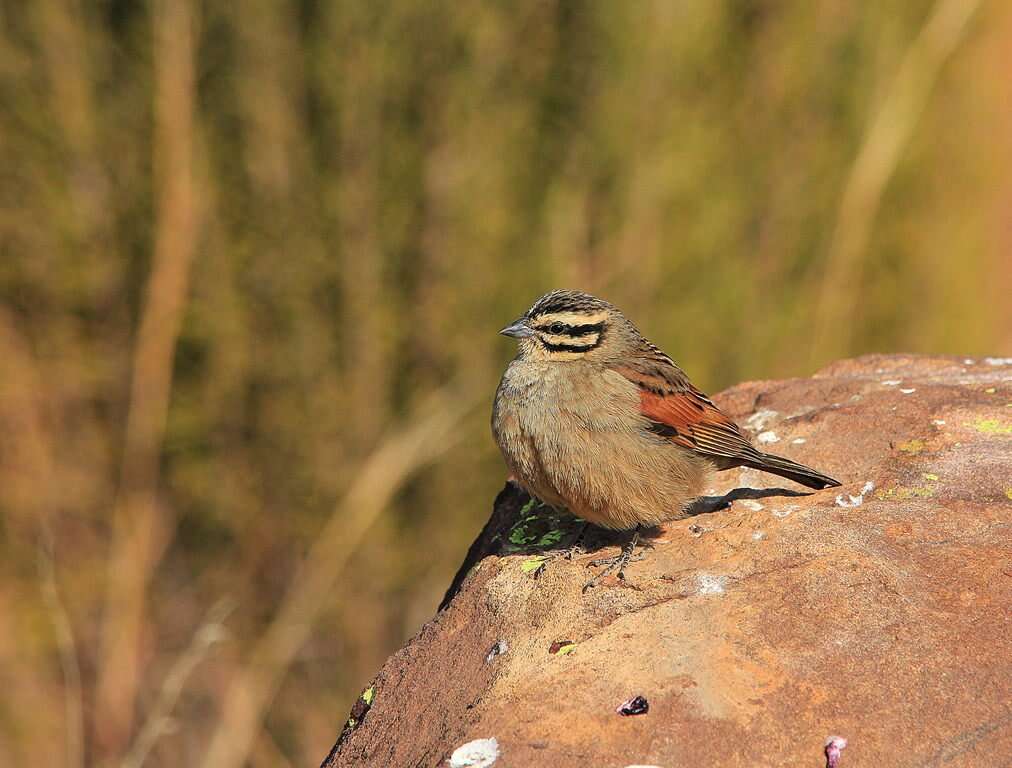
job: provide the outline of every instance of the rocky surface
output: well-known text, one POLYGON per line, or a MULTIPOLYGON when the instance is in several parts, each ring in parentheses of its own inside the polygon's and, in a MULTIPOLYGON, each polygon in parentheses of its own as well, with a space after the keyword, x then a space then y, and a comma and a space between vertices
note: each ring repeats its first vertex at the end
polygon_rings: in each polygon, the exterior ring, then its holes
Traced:
POLYGON ((654 548, 628 568, 625 582, 612 578, 584 594, 591 559, 615 553, 622 538, 592 533, 586 555, 540 561, 538 550, 564 543, 574 524, 530 507, 523 492, 507 484, 439 614, 383 666, 324 766, 438 766, 469 741, 493 738, 495 766, 524 766, 823 766, 827 737, 846 738, 839 766, 997 766, 1012 762, 1012 360, 873 356, 836 363, 809 379, 745 383, 725 392, 715 400, 769 449, 803 462, 843 480, 844 487, 802 496, 790 482, 746 469, 714 475, 712 495, 733 492, 731 507, 672 522, 652 532, 654 548), (645 714, 620 716, 615 709, 637 695, 650 705, 645 714))

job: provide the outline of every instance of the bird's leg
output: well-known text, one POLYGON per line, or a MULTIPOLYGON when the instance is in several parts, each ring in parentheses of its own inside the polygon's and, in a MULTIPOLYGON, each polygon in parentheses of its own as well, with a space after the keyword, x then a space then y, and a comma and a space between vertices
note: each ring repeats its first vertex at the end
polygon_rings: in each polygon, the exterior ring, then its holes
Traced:
POLYGON ((576 534, 568 548, 564 551, 563 556, 566 560, 572 560, 575 556, 583 553, 582 541, 587 529, 589 523, 582 521, 576 534))
POLYGON ((545 554, 546 562, 560 557, 566 560, 572 560, 574 557, 583 553, 582 541, 589 523, 585 521, 581 521, 579 527, 567 546, 560 549, 549 552, 545 554))
MULTIPOLYGON (((584 592, 595 586, 608 575, 615 572, 619 579, 624 579, 624 569, 633 559, 633 553, 640 539, 641 528, 638 524, 630 539, 624 547, 619 555, 609 558, 598 559, 590 562, 588 566, 593 567, 604 565, 606 567, 583 587, 584 592)), ((652 544, 644 542, 643 547, 652 548, 652 544)))

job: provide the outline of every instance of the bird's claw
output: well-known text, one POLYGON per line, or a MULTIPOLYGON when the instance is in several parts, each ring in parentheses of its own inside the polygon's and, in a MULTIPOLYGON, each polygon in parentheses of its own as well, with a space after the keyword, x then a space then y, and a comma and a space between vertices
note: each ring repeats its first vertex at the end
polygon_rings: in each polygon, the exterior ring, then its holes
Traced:
MULTIPOLYGON (((634 556, 634 549, 641 540, 638 528, 629 541, 618 555, 608 558, 602 558, 589 562, 588 567, 606 566, 605 568, 592 579, 584 585, 582 592, 585 592, 599 584, 604 578, 613 573, 621 580, 625 579, 624 569, 629 563, 644 559, 643 555, 634 556)), ((644 542, 641 546, 648 548, 653 548, 652 544, 644 542)))

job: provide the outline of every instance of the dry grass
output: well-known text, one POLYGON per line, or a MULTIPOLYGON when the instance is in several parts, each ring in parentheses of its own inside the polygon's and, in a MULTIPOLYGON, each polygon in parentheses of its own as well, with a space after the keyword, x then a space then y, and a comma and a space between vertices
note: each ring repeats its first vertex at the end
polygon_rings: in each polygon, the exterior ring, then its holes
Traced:
POLYGON ((851 347, 854 327, 849 321, 859 300, 857 292, 840 288, 861 284, 863 259, 888 182, 896 172, 903 151, 909 143, 945 63, 965 38, 971 20, 980 8, 980 0, 939 0, 918 35, 911 43, 862 142, 845 184, 833 236, 828 252, 819 298, 816 323, 811 344, 811 356, 816 362, 827 354, 839 354, 851 347))
POLYGON ((155 94, 153 155, 157 200, 153 257, 133 353, 131 382, 120 474, 120 486, 114 514, 96 693, 95 734, 100 751, 111 758, 121 754, 130 737, 139 681, 141 630, 146 622, 147 585, 171 538, 171 527, 157 501, 161 461, 172 387, 173 364, 188 293, 198 224, 193 165, 194 57, 194 21, 189 0, 157 0, 152 18, 154 44, 155 94))

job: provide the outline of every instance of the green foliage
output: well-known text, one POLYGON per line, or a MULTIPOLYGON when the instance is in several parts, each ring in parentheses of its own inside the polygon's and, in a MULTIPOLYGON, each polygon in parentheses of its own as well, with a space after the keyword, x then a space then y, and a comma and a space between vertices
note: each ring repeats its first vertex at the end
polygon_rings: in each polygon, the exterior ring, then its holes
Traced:
POLYGON ((533 500, 523 507, 517 521, 512 527, 508 535, 508 541, 503 548, 505 552, 512 552, 552 548, 560 543, 565 535, 579 526, 579 522, 571 515, 565 512, 559 512, 545 505, 539 505, 533 500))
POLYGON ((1005 423, 998 419, 978 419, 972 425, 974 429, 985 434, 994 435, 1012 435, 1012 423, 1005 423))
POLYGON ((544 557, 540 556, 536 556, 524 560, 521 564, 521 569, 524 574, 535 574, 540 573, 546 561, 544 557))

